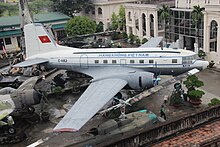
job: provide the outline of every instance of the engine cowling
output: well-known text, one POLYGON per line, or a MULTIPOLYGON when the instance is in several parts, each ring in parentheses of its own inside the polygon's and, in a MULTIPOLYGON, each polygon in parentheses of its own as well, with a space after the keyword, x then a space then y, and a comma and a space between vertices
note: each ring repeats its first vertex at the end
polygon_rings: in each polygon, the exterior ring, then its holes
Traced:
POLYGON ((32 105, 39 104, 41 100, 42 96, 39 94, 41 93, 39 93, 33 89, 29 89, 31 90, 23 90, 25 91, 21 90, 19 92, 19 90, 15 92, 12 95, 11 93, 11 97, 14 102, 16 108, 19 109, 28 107, 32 105))
POLYGON ((116 78, 122 79, 128 82, 128 86, 133 89, 136 90, 142 90, 146 88, 150 88, 153 87, 153 80, 154 74, 149 72, 139 72, 136 71, 132 72, 120 73, 114 74, 116 75, 112 74, 111 76, 98 78, 96 79, 94 79, 90 82, 93 82, 105 79, 116 78))
POLYGON ((128 83, 129 87, 135 90, 142 90, 146 88, 150 88, 153 87, 153 78, 154 74, 149 72, 137 72, 133 73, 129 73, 126 77, 125 75, 126 79, 125 79, 128 83))

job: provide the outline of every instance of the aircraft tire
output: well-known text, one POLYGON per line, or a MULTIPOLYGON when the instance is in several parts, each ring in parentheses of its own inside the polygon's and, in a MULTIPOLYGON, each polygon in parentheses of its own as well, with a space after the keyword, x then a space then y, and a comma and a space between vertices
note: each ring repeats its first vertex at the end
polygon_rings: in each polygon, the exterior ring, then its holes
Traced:
POLYGON ((15 128, 11 127, 10 126, 7 130, 8 133, 11 134, 15 134, 16 132, 15 128))

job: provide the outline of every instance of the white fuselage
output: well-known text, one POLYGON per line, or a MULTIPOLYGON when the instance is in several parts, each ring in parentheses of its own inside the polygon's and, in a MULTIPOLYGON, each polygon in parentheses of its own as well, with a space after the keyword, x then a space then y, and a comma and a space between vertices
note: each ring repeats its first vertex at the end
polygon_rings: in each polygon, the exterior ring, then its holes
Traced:
POLYGON ((109 66, 119 66, 117 67, 123 66, 143 69, 147 71, 154 72, 159 72, 162 74, 179 74, 187 71, 193 68, 204 69, 208 65, 207 61, 198 60, 197 56, 194 52, 186 50, 165 48, 164 49, 158 48, 113 48, 105 49, 107 48, 101 49, 78 49, 60 46, 59 45, 60 49, 46 53, 35 55, 30 58, 45 58, 49 59, 49 65, 60 68, 70 70, 76 70, 80 68, 87 68, 109 66))

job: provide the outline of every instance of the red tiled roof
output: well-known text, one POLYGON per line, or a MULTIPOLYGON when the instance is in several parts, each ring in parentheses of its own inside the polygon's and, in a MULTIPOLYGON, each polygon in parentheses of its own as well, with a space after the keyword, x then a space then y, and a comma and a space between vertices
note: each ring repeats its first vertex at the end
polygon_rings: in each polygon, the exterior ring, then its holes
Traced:
POLYGON ((188 146, 199 145, 199 144, 212 141, 213 139, 220 138, 220 121, 217 121, 199 128, 191 131, 172 138, 159 143, 154 145, 154 147, 164 147, 181 146, 188 146))

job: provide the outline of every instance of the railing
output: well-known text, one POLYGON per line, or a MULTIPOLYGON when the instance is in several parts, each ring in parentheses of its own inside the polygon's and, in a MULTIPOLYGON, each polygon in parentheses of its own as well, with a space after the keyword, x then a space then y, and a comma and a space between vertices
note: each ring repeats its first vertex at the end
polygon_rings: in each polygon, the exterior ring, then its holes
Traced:
POLYGON ((143 146, 150 145, 165 138, 170 136, 175 135, 189 129, 192 129, 198 126, 208 122, 212 120, 217 120, 220 116, 220 106, 214 106, 216 107, 211 107, 205 110, 189 115, 187 115, 181 118, 178 118, 174 120, 169 120, 159 125, 144 129, 137 134, 132 133, 132 131, 123 138, 122 136, 117 142, 111 144, 110 146, 115 146, 119 147, 124 146, 143 146))

